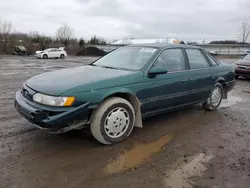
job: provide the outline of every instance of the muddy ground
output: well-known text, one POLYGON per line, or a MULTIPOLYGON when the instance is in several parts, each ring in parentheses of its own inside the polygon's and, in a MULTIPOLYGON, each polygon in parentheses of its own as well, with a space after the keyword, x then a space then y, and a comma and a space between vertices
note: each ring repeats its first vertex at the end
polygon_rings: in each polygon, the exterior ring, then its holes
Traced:
MULTIPOLYGON (((103 146, 94 140, 88 132, 82 131, 75 131, 60 135, 52 135, 35 128, 17 114, 13 106, 14 94, 25 80, 36 74, 57 69, 75 66, 80 66, 92 61, 92 58, 73 57, 63 60, 40 60, 30 57, 7 57, 1 56, 0 61, 0 164, 0 188, 38 188, 51 187, 55 188, 102 187, 126 188, 131 187, 161 188, 166 187, 197 187, 202 188, 207 187, 250 188, 250 84, 250 80, 241 79, 237 81, 235 89, 230 93, 228 100, 224 101, 220 109, 215 112, 205 112, 200 106, 144 120, 144 129, 136 128, 128 140, 114 146, 103 146)), ((230 63, 234 61, 223 60, 230 63)))

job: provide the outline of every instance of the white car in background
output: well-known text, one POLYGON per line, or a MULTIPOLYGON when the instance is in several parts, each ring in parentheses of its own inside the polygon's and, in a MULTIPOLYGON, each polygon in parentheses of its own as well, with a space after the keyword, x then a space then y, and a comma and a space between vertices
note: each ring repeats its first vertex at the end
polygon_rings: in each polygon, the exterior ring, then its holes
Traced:
POLYGON ((60 48, 49 48, 43 51, 36 51, 36 55, 35 56, 40 59, 42 58, 43 59, 54 58, 58 58, 65 59, 63 58, 67 57, 67 53, 64 49, 64 47, 60 48))

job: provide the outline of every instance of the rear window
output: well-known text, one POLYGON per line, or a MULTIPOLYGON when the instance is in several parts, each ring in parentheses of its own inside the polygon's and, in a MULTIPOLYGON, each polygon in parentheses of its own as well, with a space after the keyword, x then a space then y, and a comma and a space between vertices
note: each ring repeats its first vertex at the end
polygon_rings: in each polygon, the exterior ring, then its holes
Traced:
POLYGON ((210 67, 210 64, 209 63, 203 54, 199 49, 186 49, 186 51, 188 56, 190 67, 190 69, 200 69, 210 67))
POLYGON ((210 56, 212 55, 207 54, 207 56, 213 67, 214 66, 218 66, 218 63, 210 56))

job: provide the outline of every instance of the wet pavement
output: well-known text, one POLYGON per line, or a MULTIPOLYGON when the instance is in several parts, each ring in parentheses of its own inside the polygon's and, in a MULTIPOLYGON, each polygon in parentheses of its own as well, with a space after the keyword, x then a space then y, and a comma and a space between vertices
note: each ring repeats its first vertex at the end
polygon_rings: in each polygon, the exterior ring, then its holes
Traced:
MULTIPOLYGON (((63 68, 83 65, 91 62, 94 58, 70 57, 64 60, 40 60, 30 57, 8 57, 0 56, 0 177, 0 188, 26 188, 63 187, 67 188, 90 187, 117 187, 121 188, 134 187, 158 188, 169 187, 196 187, 203 188, 207 187, 250 188, 250 182, 250 80, 238 79, 234 90, 229 95, 228 99, 224 100, 217 112, 205 112, 200 106, 151 118, 144 120, 144 129, 136 128, 128 140, 122 143, 112 146, 103 146, 94 140, 88 131, 74 131, 61 135, 51 135, 34 127, 17 114, 13 106, 14 95, 24 81, 33 76, 43 72, 63 68)), ((222 60, 230 63, 232 60, 222 60)))

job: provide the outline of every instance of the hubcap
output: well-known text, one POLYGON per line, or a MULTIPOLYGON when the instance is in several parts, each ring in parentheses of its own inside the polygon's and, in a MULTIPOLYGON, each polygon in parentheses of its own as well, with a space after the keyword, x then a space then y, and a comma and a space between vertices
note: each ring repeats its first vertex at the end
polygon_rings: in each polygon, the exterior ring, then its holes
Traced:
POLYGON ((222 93, 221 95, 221 90, 217 87, 216 87, 213 92, 211 97, 211 101, 213 106, 217 106, 220 102, 221 98, 222 93))
POLYGON ((105 131, 108 136, 112 138, 117 138, 123 135, 127 130, 129 126, 130 121, 130 117, 128 112, 126 109, 119 107, 114 109, 110 112, 109 113, 105 120, 105 131))

